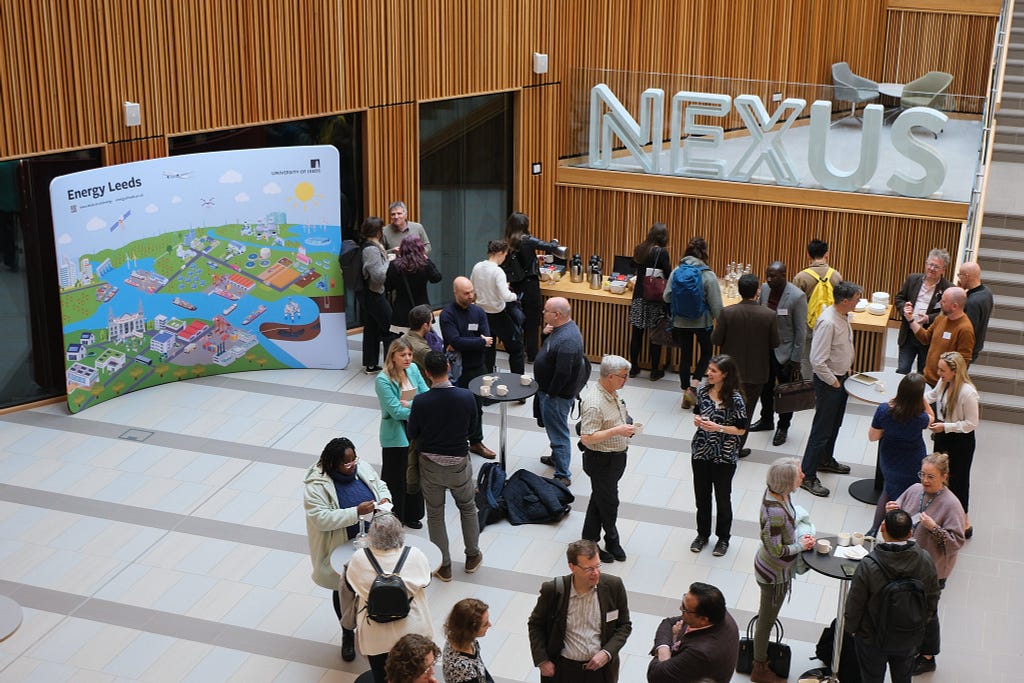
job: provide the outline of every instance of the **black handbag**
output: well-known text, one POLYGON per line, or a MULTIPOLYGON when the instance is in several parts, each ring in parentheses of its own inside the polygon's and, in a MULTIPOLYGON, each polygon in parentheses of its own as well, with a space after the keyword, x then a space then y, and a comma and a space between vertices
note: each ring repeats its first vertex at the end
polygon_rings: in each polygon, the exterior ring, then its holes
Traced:
MULTIPOLYGON (((775 634, 775 641, 769 640, 767 652, 769 668, 778 676, 784 678, 788 677, 791 664, 791 650, 789 646, 781 642, 785 634, 780 620, 776 619, 774 626, 775 634)), ((736 669, 737 673, 750 674, 753 669, 754 646, 753 631, 758 616, 754 615, 748 623, 745 636, 740 637, 738 658, 736 669)))
POLYGON ((794 372, 794 381, 778 384, 773 391, 775 413, 789 413, 813 409, 815 405, 815 394, 813 381, 809 379, 805 380, 800 378, 799 372, 794 372))

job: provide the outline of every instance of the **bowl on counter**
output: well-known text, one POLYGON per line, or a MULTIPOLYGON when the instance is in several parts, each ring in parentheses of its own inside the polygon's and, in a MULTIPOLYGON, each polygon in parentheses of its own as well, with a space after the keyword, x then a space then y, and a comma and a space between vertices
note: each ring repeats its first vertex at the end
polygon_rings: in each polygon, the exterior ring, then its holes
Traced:
POLYGON ((621 294, 625 292, 627 288, 627 283, 624 281, 614 281, 609 284, 609 291, 614 294, 621 294))
POLYGON ((858 300, 858 301, 855 307, 855 312, 864 312, 868 308, 869 303, 867 299, 862 298, 858 300))
POLYGON ((890 303, 890 297, 888 293, 882 291, 878 291, 873 293, 871 297, 871 303, 881 304, 884 306, 888 306, 890 303))
POLYGON ((877 315, 885 315, 889 305, 875 302, 868 305, 867 309, 870 314, 877 315))

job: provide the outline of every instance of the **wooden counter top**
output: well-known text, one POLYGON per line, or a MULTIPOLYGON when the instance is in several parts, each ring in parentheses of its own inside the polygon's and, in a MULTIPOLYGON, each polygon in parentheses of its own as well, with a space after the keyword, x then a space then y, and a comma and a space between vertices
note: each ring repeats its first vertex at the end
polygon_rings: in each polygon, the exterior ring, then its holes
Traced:
MULTIPOLYGON (((574 283, 567 277, 563 277, 559 282, 540 282, 541 295, 546 297, 561 296, 571 300, 583 300, 616 305, 629 306, 633 296, 633 291, 627 288, 622 294, 615 294, 604 289, 596 290, 589 288, 589 277, 582 282, 574 283)), ((723 292, 723 305, 729 306, 739 302, 739 297, 725 297, 723 292)))

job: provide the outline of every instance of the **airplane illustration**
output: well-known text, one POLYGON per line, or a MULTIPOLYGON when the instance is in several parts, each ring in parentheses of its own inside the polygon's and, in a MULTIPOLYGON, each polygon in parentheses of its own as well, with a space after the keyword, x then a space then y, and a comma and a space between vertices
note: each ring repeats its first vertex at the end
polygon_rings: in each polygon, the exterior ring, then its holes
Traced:
POLYGON ((191 175, 192 171, 181 172, 167 171, 163 171, 163 175, 168 179, 187 179, 191 175))
POLYGON ((212 197, 208 199, 200 198, 201 206, 204 207, 211 207, 215 205, 214 197, 213 199, 212 197))
POLYGON ((130 210, 123 214, 114 222, 109 226, 109 231, 112 232, 118 228, 123 227, 126 219, 132 214, 130 210))

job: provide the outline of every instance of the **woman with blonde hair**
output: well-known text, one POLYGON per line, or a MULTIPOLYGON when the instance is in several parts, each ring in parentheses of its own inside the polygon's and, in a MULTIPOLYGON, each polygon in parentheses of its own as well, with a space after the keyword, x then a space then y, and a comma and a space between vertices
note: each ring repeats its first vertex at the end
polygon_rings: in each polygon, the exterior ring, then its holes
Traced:
POLYGON ((468 598, 459 601, 453 607, 445 623, 444 628, 447 641, 443 650, 442 661, 442 670, 446 683, 494 683, 482 660, 478 638, 484 637, 491 626, 488 605, 478 599, 468 598))
MULTIPOLYGON (((938 366, 939 379, 934 388, 925 393, 926 401, 935 404, 937 409, 934 421, 928 426, 933 435, 935 451, 949 454, 950 481, 949 487, 959 500, 966 514, 969 510, 970 472, 976 445, 974 432, 979 422, 979 394, 967 373, 967 363, 958 352, 947 352, 940 355, 938 366)), ((966 522, 965 538, 971 538, 973 531, 968 515, 966 522)))
POLYGON ((413 360, 413 347, 406 338, 398 338, 391 343, 385 356, 384 369, 375 379, 375 389, 382 412, 379 429, 379 435, 382 452, 381 478, 386 482, 393 497, 394 513, 404 525, 417 529, 422 528, 421 519, 424 513, 424 504, 421 492, 408 493, 406 478, 409 442, 406 432, 406 422, 409 416, 412 401, 416 394, 427 392, 428 387, 413 360))
MULTIPOLYGON (((907 489, 898 500, 887 504, 886 510, 901 509, 909 513, 914 521, 913 538, 921 548, 927 551, 933 560, 940 586, 943 590, 947 580, 955 565, 958 553, 964 542, 965 513, 959 500, 947 489, 950 477, 949 458, 945 453, 931 453, 921 461, 920 482, 907 489)), ((938 653, 940 640, 939 623, 936 614, 928 623, 915 666, 914 675, 936 670, 935 657, 938 653)))

